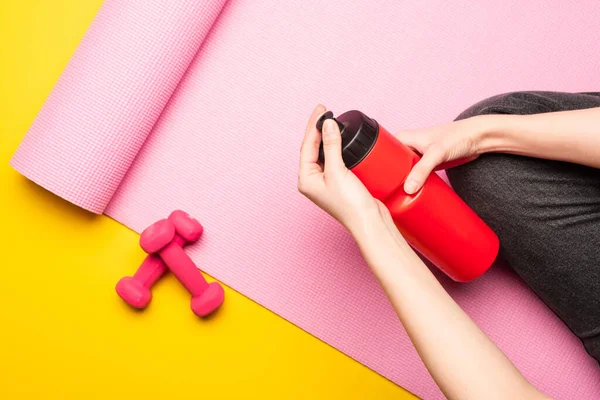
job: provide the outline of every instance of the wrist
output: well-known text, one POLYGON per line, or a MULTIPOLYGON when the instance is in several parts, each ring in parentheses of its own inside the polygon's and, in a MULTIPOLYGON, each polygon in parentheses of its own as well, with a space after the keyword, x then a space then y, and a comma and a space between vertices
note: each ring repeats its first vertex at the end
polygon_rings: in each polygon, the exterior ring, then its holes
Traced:
POLYGON ((344 225, 357 242, 375 232, 380 231, 383 225, 383 218, 377 210, 372 210, 364 211, 360 213, 354 214, 344 225))
POLYGON ((359 246, 364 249, 368 249, 380 244, 387 243, 394 244, 401 247, 410 247, 406 241, 402 236, 395 225, 388 210, 383 205, 379 205, 378 209, 370 213, 366 213, 356 218, 350 226, 347 226, 347 228, 359 246))
POLYGON ((346 226, 346 227, 358 244, 374 235, 377 235, 384 231, 384 225, 383 218, 379 215, 375 213, 370 213, 370 214, 354 218, 352 222, 346 226))
POLYGON ((429 271, 402 236, 391 219, 383 215, 368 220, 364 219, 361 224, 355 224, 351 232, 367 264, 382 285, 387 286, 391 283, 398 284, 398 276, 403 276, 405 281, 411 281, 406 279, 408 275, 415 277, 421 276, 422 270, 429 271))
POLYGON ((511 147, 511 138, 521 116, 517 115, 512 115, 492 114, 490 115, 482 115, 473 117, 473 121, 476 125, 474 142, 477 143, 478 154, 494 152, 502 152, 511 147))

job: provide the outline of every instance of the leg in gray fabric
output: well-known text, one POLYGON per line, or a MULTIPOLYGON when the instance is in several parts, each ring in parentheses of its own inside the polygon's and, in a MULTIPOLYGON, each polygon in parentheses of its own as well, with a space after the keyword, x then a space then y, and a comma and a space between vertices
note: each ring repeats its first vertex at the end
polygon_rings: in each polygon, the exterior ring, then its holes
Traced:
MULTIPOLYGON (((600 170, 564 162, 544 160, 504 154, 486 154, 471 163, 448 170, 447 174, 454 189, 497 233, 501 242, 501 256, 583 342, 588 352, 600 362, 600 170)), ((456 119, 463 119, 482 114, 530 114, 600 107, 600 93, 579 94, 548 92, 520 92, 495 96, 479 103, 466 110, 456 119)))

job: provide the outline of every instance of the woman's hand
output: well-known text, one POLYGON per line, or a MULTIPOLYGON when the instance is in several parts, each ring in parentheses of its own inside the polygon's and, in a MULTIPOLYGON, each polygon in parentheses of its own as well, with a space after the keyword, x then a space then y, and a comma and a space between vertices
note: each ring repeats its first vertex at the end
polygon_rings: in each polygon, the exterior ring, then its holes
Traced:
MULTIPOLYGON (((461 309, 446 292, 432 273, 401 237, 384 205, 372 197, 360 180, 344 166, 341 151, 341 137, 337 124, 330 120, 323 123, 324 167, 317 163, 321 134, 316 128, 317 119, 327 110, 322 106, 317 106, 310 117, 301 151, 298 188, 301 192, 344 225, 353 234, 366 261, 381 284, 418 353, 443 393, 450 399, 476 399, 489 397, 491 392, 494 398, 518 398, 522 399, 545 398, 519 372, 510 361, 461 309)), ((424 169, 428 173, 443 161, 478 155, 476 128, 465 122, 451 124, 441 127, 399 134, 408 145, 426 154, 424 169)))
POLYGON ((326 110, 325 106, 319 105, 313 111, 308 123, 301 148, 298 187, 300 192, 333 217, 352 232, 360 227, 367 218, 374 218, 381 217, 381 213, 388 211, 381 203, 374 199, 359 179, 345 166, 342 156, 342 146, 341 135, 337 124, 330 120, 326 120, 323 125, 323 134, 316 127, 316 123, 319 118, 326 110), (323 139, 324 160, 324 166, 320 165, 318 161, 319 147, 323 139))
POLYGON ((414 194, 421 188, 432 171, 454 167, 476 159, 484 150, 483 142, 487 132, 490 132, 494 116, 478 116, 454 122, 434 127, 400 132, 395 135, 401 142, 423 155, 421 159, 413 168, 405 182, 404 189, 407 194, 414 194))

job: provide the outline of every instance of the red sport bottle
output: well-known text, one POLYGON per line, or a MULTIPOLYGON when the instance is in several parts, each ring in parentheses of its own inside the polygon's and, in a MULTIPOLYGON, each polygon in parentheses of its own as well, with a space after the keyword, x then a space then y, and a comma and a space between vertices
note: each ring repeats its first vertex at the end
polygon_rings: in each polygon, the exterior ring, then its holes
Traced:
MULTIPOLYGON (((397 227, 410 245, 455 281, 464 282, 474 279, 483 274, 494 262, 499 250, 499 239, 487 224, 436 174, 431 174, 422 188, 416 194, 408 195, 402 188, 406 178, 420 156, 398 140, 375 121, 359 111, 352 110, 334 118, 331 112, 325 113, 317 123, 317 128, 321 131, 324 119, 334 119, 342 132, 342 154, 345 164, 363 183, 372 195, 386 205, 397 227)), ((322 151, 320 156, 323 161, 322 151)))

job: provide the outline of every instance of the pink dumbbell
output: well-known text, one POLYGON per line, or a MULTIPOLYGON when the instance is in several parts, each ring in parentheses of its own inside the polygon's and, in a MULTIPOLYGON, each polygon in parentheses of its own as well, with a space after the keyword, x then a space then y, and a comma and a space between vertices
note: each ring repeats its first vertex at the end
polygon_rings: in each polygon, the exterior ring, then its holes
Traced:
MULTIPOLYGON (((168 271, 167 267, 159 256, 155 254, 149 254, 144 260, 141 265, 133 276, 123 278, 116 284, 116 291, 121 298, 132 307, 139 309, 143 309, 148 305, 152 298, 151 288, 162 275, 168 271)), ((162 233, 172 238, 175 234, 175 229, 173 225, 171 229, 162 233)), ((194 236, 195 241, 200 237, 201 232, 194 236)))
POLYGON ((116 286, 116 291, 121 298, 132 307, 139 309, 143 309, 148 305, 152 298, 152 294, 150 289, 159 278, 168 270, 161 258, 154 254, 149 254, 144 260, 134 275, 121 278, 116 286))
POLYGON ((222 304, 224 297, 224 291, 221 285, 217 282, 208 283, 190 258, 183 250, 183 245, 187 242, 194 242, 199 238, 203 230, 201 224, 186 213, 180 210, 172 212, 168 219, 164 219, 155 223, 142 232, 139 245, 150 255, 154 254, 158 255, 169 269, 192 295, 191 308, 194 313, 199 316, 206 316, 215 310, 222 304))

